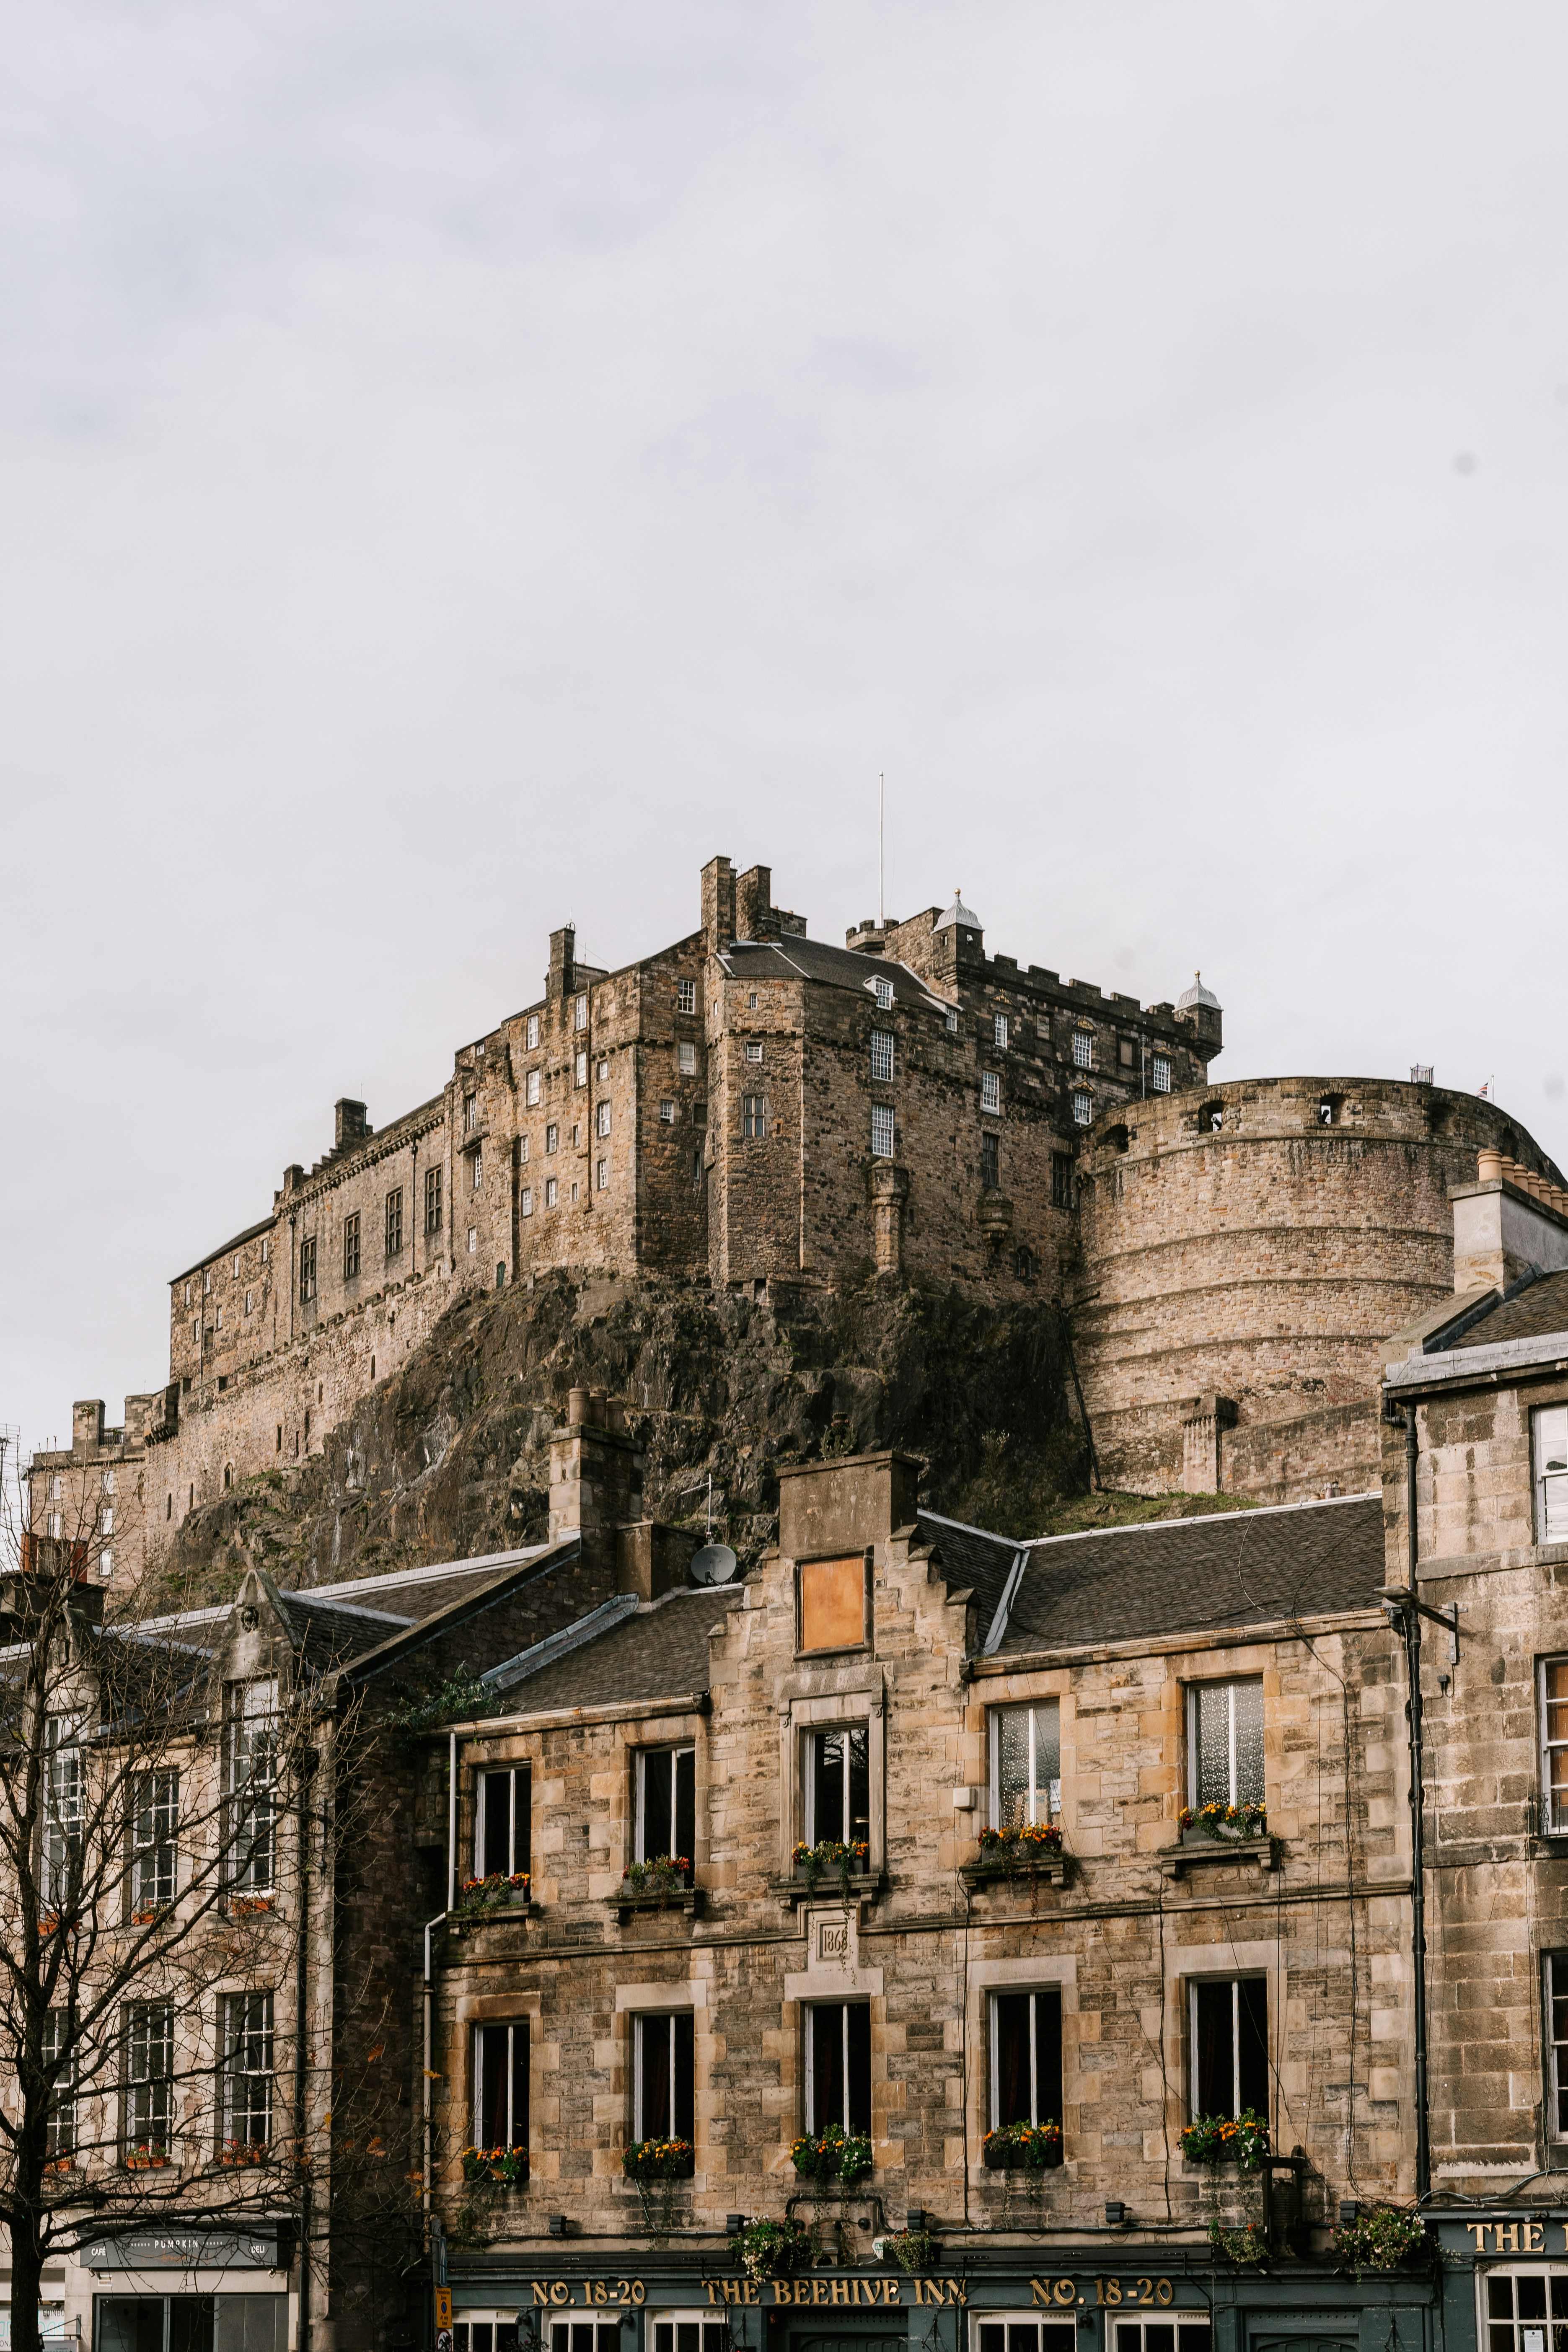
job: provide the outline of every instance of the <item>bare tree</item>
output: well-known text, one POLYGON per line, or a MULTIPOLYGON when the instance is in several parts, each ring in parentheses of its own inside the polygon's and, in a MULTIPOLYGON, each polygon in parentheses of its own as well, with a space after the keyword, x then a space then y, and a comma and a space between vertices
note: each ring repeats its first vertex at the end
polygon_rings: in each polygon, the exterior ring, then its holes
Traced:
POLYGON ((0 1534, 0 2214, 12 2243, 12 2344, 34 2352, 43 2263, 108 2231, 294 2218, 306 2302, 331 2227, 394 2225, 411 2201, 388 2135, 376 2041, 365 2036, 350 2068, 334 2044, 333 1859, 353 1826, 354 1723, 324 1658, 306 1664, 262 1578, 247 1577, 236 1610, 154 1616, 105 1584, 98 1569, 105 1538, 96 1496, 84 1494, 71 1525, 46 1534, 26 1525, 25 1465, 13 1462, 0 1534))

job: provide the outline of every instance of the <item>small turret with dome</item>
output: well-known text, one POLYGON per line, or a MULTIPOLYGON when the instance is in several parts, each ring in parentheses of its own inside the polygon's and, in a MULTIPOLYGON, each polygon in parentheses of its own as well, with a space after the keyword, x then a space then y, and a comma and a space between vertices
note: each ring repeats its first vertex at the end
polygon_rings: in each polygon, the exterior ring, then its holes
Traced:
POLYGON ((940 916, 933 929, 937 931, 951 928, 956 928, 974 933, 977 939, 983 935, 983 926, 979 918, 963 905, 961 889, 956 888, 952 904, 940 916))
POLYGON ((1193 1034, 1194 1052, 1206 1063, 1218 1056, 1223 1045, 1223 1009, 1218 999, 1202 982, 1201 971, 1195 971, 1193 983, 1181 995, 1175 1007, 1175 1018, 1188 1025, 1193 1034))

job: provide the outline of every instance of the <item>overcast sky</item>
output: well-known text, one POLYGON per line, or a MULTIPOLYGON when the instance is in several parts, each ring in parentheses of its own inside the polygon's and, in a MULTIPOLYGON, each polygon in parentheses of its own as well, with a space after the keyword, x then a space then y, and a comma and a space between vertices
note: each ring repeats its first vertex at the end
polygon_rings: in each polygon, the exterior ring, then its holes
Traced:
POLYGON ((1568 1161, 1562 979, 1568 520, 1568 16, 1552 5, 1124 5, 474 0, 151 0, 12 10, 0 93, 0 758, 6 805, 0 1416, 34 1443, 68 1431, 73 1396, 149 1389, 166 1376, 167 1277, 268 1210, 283 1167, 328 1148, 335 1097, 362 1096, 378 1126, 442 1085, 454 1049, 537 993, 551 927, 574 919, 584 956, 617 964, 694 927, 702 861, 771 862, 777 897, 829 940, 876 906, 876 775, 888 774, 888 908, 902 915, 963 889, 994 949, 1157 1002, 1202 969, 1226 1007, 1222 1076, 1309 1071, 1482 1083, 1568 1161))

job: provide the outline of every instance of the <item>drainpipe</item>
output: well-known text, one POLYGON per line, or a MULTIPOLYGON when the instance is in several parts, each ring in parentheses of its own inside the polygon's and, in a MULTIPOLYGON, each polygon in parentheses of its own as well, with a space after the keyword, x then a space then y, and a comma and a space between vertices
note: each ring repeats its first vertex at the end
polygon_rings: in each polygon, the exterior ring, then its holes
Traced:
POLYGON ((1418 2200, 1430 2189, 1427 2032, 1424 1870, 1424 1753, 1421 1682, 1421 1605, 1415 1597, 1418 1552, 1417 1506, 1418 1409, 1414 1401, 1405 1409, 1408 1598, 1389 1609, 1390 1617, 1402 1616, 1409 1687, 1407 1711, 1410 1784, 1413 2000, 1415 2130, 1415 2188, 1418 2200))
POLYGON ((446 1914, 439 1914, 425 1925, 424 1936, 423 2022, 423 2207, 427 2238, 432 2227, 433 2160, 432 2073, 433 2027, 433 1977, 432 1930, 443 1921, 446 1914))
POLYGON ((458 1807, 458 1733, 454 1727, 449 1736, 447 1872, 447 1910, 454 1908, 456 1901, 456 1868, 458 1807))
POLYGON ((298 2345, 300 2352, 308 2352, 310 2342, 310 2303, 311 2249, 311 2185, 309 2172, 300 2161, 305 2152, 307 2094, 308 1939, 309 1925, 308 1892, 310 1822, 308 1784, 312 1767, 308 1760, 302 1772, 297 1808, 298 1898, 297 1903, 295 2053, 294 2073, 294 2128, 297 2163, 300 2168, 300 2270, 298 2345))

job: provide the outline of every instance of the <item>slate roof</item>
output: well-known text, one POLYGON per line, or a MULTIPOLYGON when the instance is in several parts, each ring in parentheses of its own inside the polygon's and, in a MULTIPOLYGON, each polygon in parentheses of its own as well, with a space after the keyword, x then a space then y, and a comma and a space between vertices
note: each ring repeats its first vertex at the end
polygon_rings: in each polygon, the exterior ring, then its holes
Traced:
POLYGON ((1378 1590, 1386 1580, 1382 1497, 1371 1495, 1036 1540, 997 1654, 1233 1627, 1378 1605, 1378 1590))
POLYGON ((709 1633, 737 1602, 742 1589, 738 1583, 725 1588, 680 1588, 637 1610, 598 1639, 568 1653, 523 1682, 498 1693, 494 1712, 508 1715, 542 1713, 615 1703, 681 1696, 709 1688, 709 1633))
POLYGON ((946 1013, 946 1005, 910 969, 896 961, 795 936, 779 941, 734 943, 722 951, 720 960, 736 980, 802 978, 872 996, 872 983, 879 977, 891 982, 895 1004, 910 1009, 946 1013))
POLYGON ((916 1512, 921 1539, 935 1546, 942 1572, 951 1591, 973 1588, 981 1643, 985 1640, 1006 1582, 1023 1544, 925 1511, 916 1512))
POLYGON ((1568 1270, 1542 1276, 1483 1316, 1453 1342, 1454 1351, 1568 1332, 1568 1270))
POLYGON ((307 1588, 302 1596, 315 1602, 352 1603, 354 1608, 384 1611, 406 1622, 420 1622, 476 1594, 503 1573, 535 1559, 542 1559, 550 1546, 538 1545, 462 1560, 442 1562, 390 1570, 382 1574, 307 1588))
POLYGON ((303 1658, 312 1666, 322 1669, 337 1665, 380 1644, 416 1622, 412 1617, 323 1601, 314 1595, 280 1592, 279 1596, 286 1623, 303 1658))

